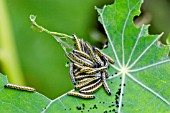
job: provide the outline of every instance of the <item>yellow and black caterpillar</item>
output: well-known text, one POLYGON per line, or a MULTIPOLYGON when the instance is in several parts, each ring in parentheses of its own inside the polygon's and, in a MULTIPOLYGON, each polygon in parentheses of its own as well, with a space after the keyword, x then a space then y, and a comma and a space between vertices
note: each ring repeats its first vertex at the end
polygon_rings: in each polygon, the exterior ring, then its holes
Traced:
POLYGON ((35 89, 31 87, 21 86, 13 84, 8 84, 4 85, 4 88, 8 88, 20 90, 31 92, 34 92, 35 90, 35 89))
POLYGON ((111 92, 108 85, 106 81, 108 77, 109 76, 107 71, 109 63, 114 64, 114 63, 113 59, 104 53, 100 51, 97 47, 93 47, 89 44, 80 39, 74 34, 73 37, 76 43, 75 44, 73 51, 69 53, 66 53, 66 57, 71 61, 70 66, 70 75, 72 82, 75 86, 75 89, 79 90, 79 92, 75 92, 71 91, 67 93, 69 95, 78 97, 83 98, 95 98, 94 94, 93 96, 92 94, 98 90, 101 86, 104 86, 104 88, 109 95, 111 95, 111 92))

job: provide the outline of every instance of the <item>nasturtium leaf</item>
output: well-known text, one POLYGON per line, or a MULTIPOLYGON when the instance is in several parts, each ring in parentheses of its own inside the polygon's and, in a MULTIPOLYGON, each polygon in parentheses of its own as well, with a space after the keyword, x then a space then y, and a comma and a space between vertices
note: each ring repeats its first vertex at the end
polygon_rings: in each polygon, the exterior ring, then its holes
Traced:
POLYGON ((134 16, 140 15, 140 7, 143 1, 141 0, 115 0, 114 4, 105 6, 101 9, 96 8, 99 14, 99 20, 103 26, 109 41, 109 47, 103 51, 110 56, 115 60, 115 64, 110 66, 109 71, 110 76, 107 82, 112 92, 111 96, 107 95, 107 94, 102 87, 98 92, 95 93, 96 99, 82 99, 74 97, 68 96, 65 94, 52 101, 48 106, 44 112, 49 113, 55 112, 60 113, 67 113, 92 112, 90 113, 115 112, 136 113, 138 112, 151 113, 170 112, 170 64, 170 60, 168 56, 169 50, 168 46, 158 46, 158 39, 164 34, 156 35, 148 35, 148 25, 143 25, 138 28, 134 25, 133 20, 134 16))
POLYGON ((167 44, 170 45, 170 32, 166 41, 167 44))
POLYGON ((0 113, 25 113, 39 113, 44 110, 46 106, 50 103, 50 99, 49 99, 41 94, 40 94, 36 92, 29 92, 23 91, 12 89, 4 88, 4 85, 8 83, 7 76, 0 74, 0 113))

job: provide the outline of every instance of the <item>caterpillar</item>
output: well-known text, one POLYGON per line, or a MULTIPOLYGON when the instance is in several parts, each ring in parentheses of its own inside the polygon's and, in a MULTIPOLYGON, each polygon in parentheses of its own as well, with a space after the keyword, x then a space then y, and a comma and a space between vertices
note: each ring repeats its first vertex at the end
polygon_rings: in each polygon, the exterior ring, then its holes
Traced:
POLYGON ((93 67, 94 66, 90 63, 86 62, 86 61, 81 59, 75 55, 71 52, 68 54, 65 55, 69 57, 68 58, 73 62, 75 61, 79 63, 89 67, 93 67))
POLYGON ((75 53, 89 60, 91 60, 90 56, 87 54, 87 53, 76 50, 73 50, 73 53, 75 53))
POLYGON ((100 67, 102 68, 97 68, 94 70, 87 72, 85 73, 88 75, 92 75, 97 73, 100 72, 104 71, 104 70, 108 68, 106 67, 100 67))
POLYGON ((71 91, 67 93, 67 95, 79 97, 81 98, 94 99, 96 97, 93 95, 89 95, 83 94, 76 92, 71 91))
POLYGON ((109 95, 111 95, 111 92, 107 84, 105 76, 105 73, 103 71, 102 76, 102 83, 104 87, 104 88, 108 94, 109 95))
MULTIPOLYGON (((92 61, 80 56, 77 56, 76 54, 74 55, 80 58, 80 59, 91 64, 94 64, 92 61)), ((93 67, 95 67, 94 65, 93 67)))
POLYGON ((97 58, 96 58, 95 54, 92 49, 90 45, 87 43, 85 43, 85 47, 88 49, 91 59, 92 57, 93 62, 99 64, 97 65, 101 65, 97 58))
POLYGON ((106 56, 102 56, 102 59, 104 63, 104 66, 107 67, 109 66, 107 57, 106 56))
POLYGON ((81 46, 83 52, 85 52, 84 42, 83 39, 80 39, 79 42, 81 46))
POLYGON ((69 53, 66 53, 65 55, 71 62, 75 63, 76 61, 70 57, 69 53))
POLYGON ((70 74, 70 78, 71 78, 73 84, 76 85, 76 83, 73 73, 73 64, 74 63, 70 62, 70 72, 69 70, 70 74))
POLYGON ((104 63, 100 57, 96 54, 96 58, 98 61, 99 63, 100 61, 101 66, 104 66, 104 63))
POLYGON ((114 64, 114 63, 113 59, 109 56, 100 51, 98 48, 94 47, 93 48, 94 50, 100 57, 105 56, 106 56, 109 62, 113 64, 114 64))
POLYGON ((97 77, 93 77, 91 78, 85 78, 79 81, 78 80, 78 84, 80 84, 88 81, 97 77))
POLYGON ((80 89, 80 91, 86 91, 92 89, 98 85, 100 82, 101 84, 101 80, 100 79, 94 83, 91 84, 80 89))
POLYGON ((6 88, 8 88, 20 90, 31 92, 34 92, 36 90, 34 88, 23 86, 21 86, 13 84, 7 84, 3 86, 6 88))
POLYGON ((89 68, 91 67, 83 66, 81 64, 74 62, 74 66, 75 66, 80 69, 89 68))
POLYGON ((93 74, 95 75, 80 75, 75 77, 76 80, 81 80, 85 78, 89 78, 96 77, 98 78, 102 76, 98 74, 93 74))
POLYGON ((91 68, 87 68, 89 67, 85 68, 84 68, 79 71, 76 73, 75 72, 75 76, 77 76, 81 74, 89 71, 93 71, 95 69, 91 68))
MULTIPOLYGON (((75 72, 76 73, 80 70, 77 68, 73 70, 73 76, 75 72)), ((73 65, 73 67, 74 67, 74 66, 73 65)))
POLYGON ((107 48, 108 46, 108 41, 109 40, 105 41, 104 46, 103 44, 103 49, 107 48))
POLYGON ((79 40, 75 34, 72 35, 76 42, 76 48, 80 51, 82 51, 81 46, 79 40))
POLYGON ((108 78, 109 76, 108 71, 106 70, 103 72, 105 73, 105 77, 108 78))
POLYGON ((95 81, 99 79, 100 78, 95 77, 93 78, 90 79, 90 80, 80 83, 75 86, 75 89, 79 89, 95 81))
POLYGON ((93 88, 88 90, 83 90, 79 92, 81 93, 88 94, 92 94, 98 90, 102 85, 102 82, 101 82, 98 84, 93 88))

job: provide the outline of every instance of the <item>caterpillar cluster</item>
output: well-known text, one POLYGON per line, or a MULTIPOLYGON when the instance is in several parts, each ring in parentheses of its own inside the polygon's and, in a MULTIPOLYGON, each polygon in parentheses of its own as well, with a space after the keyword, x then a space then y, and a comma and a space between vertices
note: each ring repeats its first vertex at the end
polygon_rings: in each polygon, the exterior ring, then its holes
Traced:
POLYGON ((100 51, 97 47, 93 47, 89 44, 80 39, 75 35, 73 35, 73 39, 74 38, 76 43, 75 44, 73 51, 69 53, 66 53, 66 57, 71 61, 70 64, 70 75, 72 82, 74 85, 76 90, 79 90, 79 92, 75 92, 71 91, 67 93, 69 95, 78 97, 83 98, 94 98, 96 97, 92 94, 95 92, 102 86, 103 86, 106 91, 110 96, 111 94, 111 92, 107 84, 106 80, 109 76, 107 71, 109 63, 114 64, 114 61, 107 55, 100 51))

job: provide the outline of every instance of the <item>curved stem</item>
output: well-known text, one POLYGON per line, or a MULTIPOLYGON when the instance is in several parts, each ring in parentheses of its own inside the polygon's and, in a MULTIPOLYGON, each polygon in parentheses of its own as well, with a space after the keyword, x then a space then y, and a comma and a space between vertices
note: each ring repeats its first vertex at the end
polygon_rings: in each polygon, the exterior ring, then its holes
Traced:
POLYGON ((36 16, 32 15, 30 15, 30 19, 34 27, 37 27, 41 32, 45 32, 51 35, 55 35, 60 37, 64 37, 68 38, 73 39, 73 37, 66 34, 56 32, 50 31, 41 26, 37 24, 35 20, 36 18, 36 16))

